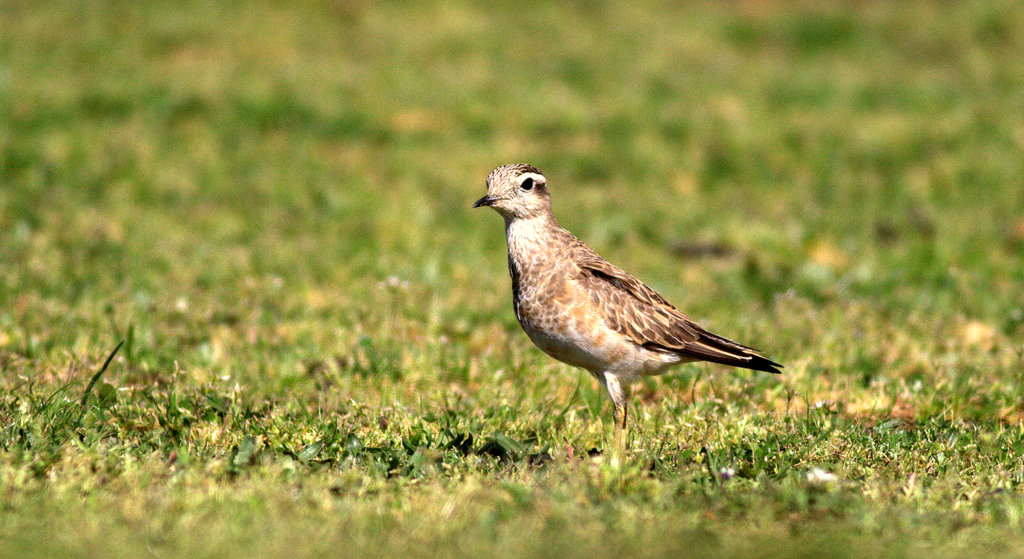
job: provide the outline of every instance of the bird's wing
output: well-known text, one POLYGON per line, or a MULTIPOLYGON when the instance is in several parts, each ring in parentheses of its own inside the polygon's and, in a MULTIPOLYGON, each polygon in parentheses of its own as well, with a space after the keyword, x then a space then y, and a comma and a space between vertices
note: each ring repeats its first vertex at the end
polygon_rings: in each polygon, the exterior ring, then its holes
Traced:
POLYGON ((689 319, 654 290, 619 268, 609 263, 580 242, 574 255, 580 271, 579 280, 588 291, 595 306, 609 327, 625 336, 638 345, 651 350, 677 354, 687 359, 701 360, 775 373, 780 365, 759 355, 756 350, 707 331, 689 319))

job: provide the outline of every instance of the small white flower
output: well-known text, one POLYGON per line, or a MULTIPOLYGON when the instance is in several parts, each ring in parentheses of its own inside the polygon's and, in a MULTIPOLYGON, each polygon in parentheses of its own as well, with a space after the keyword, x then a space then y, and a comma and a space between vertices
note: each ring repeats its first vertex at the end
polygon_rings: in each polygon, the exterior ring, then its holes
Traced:
POLYGON ((731 467, 722 467, 719 472, 720 477, 723 481, 732 479, 736 475, 736 471, 731 467))
POLYGON ((383 281, 378 283, 378 288, 396 289, 407 289, 409 285, 409 282, 395 275, 390 275, 383 281))
POLYGON ((817 467, 816 467, 807 472, 806 477, 807 481, 816 485, 826 485, 838 481, 838 477, 834 474, 817 467))

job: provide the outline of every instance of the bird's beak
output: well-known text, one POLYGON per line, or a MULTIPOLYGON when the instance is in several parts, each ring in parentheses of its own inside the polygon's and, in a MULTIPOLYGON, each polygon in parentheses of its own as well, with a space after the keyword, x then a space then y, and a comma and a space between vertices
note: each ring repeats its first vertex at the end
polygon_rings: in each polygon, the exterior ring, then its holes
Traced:
POLYGON ((485 195, 474 203, 472 207, 475 208, 485 206, 491 206, 495 201, 496 203, 496 199, 488 195, 485 195))

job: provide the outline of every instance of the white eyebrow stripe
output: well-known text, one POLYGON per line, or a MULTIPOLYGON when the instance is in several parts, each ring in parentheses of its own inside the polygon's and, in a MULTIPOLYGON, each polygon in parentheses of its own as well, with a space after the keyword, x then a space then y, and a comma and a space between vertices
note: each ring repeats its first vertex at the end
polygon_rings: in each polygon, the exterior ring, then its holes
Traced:
POLYGON ((521 185, 527 178, 531 178, 537 183, 546 183, 546 180, 544 176, 536 173, 528 172, 520 175, 516 179, 518 184, 521 185))

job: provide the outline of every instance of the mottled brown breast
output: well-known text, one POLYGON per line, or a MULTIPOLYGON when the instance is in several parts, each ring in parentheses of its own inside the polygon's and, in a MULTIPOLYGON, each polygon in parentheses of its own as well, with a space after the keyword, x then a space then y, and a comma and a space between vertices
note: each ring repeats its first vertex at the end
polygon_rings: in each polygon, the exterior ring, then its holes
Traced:
POLYGON ((508 268, 511 279, 512 289, 513 306, 516 318, 522 324, 522 320, 520 312, 521 293, 520 282, 520 272, 517 265, 513 259, 511 254, 508 255, 508 268))

